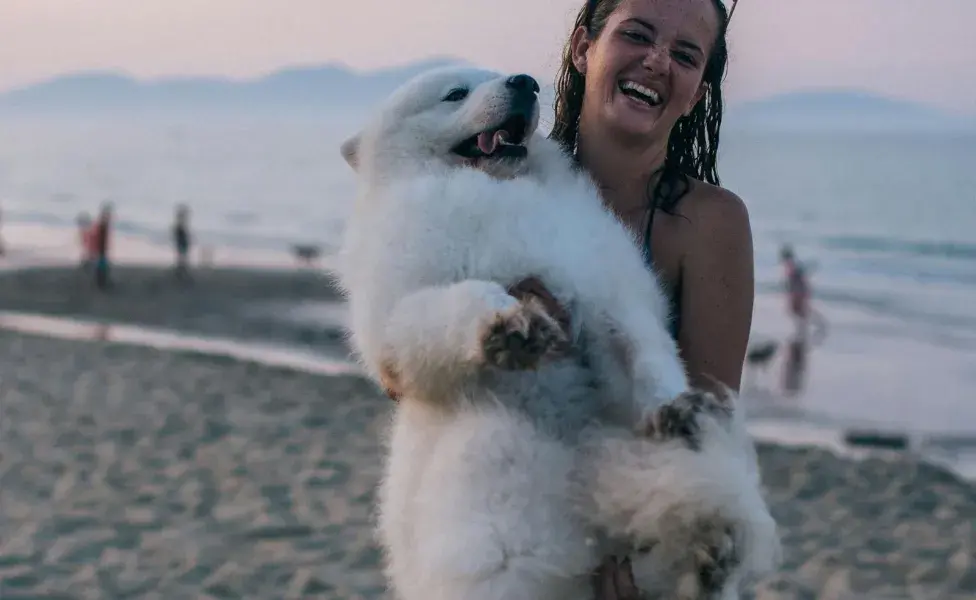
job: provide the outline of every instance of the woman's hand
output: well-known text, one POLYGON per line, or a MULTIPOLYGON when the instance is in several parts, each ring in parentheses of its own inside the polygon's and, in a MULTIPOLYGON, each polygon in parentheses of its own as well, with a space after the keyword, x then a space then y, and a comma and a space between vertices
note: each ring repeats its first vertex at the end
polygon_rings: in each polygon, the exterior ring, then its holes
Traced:
MULTIPOLYGON (((533 297, 540 301, 548 314, 557 321, 568 335, 570 330, 570 316, 568 311, 562 307, 537 276, 530 276, 525 278, 508 288, 508 293, 520 301, 533 297)), ((390 399, 398 401, 402 392, 399 387, 396 375, 393 371, 383 371, 381 375, 381 384, 390 399)))
POLYGON ((558 301, 544 285, 538 277, 530 276, 521 280, 508 289, 509 294, 520 300, 524 300, 530 297, 534 297, 540 301, 548 314, 558 322, 568 337, 570 331, 571 323, 570 314, 558 301))
POLYGON ((640 600, 640 593, 634 582, 630 559, 625 559, 618 563, 616 559, 611 557, 605 560, 593 576, 592 580, 595 600, 640 600))

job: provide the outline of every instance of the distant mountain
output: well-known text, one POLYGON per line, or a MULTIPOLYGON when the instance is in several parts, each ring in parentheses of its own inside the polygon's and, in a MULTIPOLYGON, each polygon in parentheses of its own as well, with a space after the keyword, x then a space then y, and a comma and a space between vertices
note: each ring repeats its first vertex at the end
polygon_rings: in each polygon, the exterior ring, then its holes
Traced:
POLYGON ((944 112, 929 106, 861 91, 844 89, 836 90, 825 89, 791 92, 729 107, 725 121, 729 128, 795 131, 874 131, 951 130, 976 128, 976 117, 965 117, 944 112))
POLYGON ((402 66, 360 73, 343 66, 296 67, 277 71, 261 78, 244 81, 215 78, 172 78, 144 81, 113 73, 82 73, 63 76, 32 86, 0 94, 0 115, 84 115, 166 113, 265 113, 269 112, 320 113, 349 108, 362 108, 384 97, 409 78, 427 69, 464 62, 449 58, 439 58, 402 66))
MULTIPOLYGON (((433 67, 467 63, 455 58, 438 58, 380 70, 361 72, 337 65, 298 67, 280 70, 263 77, 244 81, 215 78, 173 78, 145 81, 113 73, 83 73, 64 76, 18 90, 0 94, 0 115, 81 116, 164 114, 229 114, 324 115, 338 111, 367 109, 414 75, 433 67)), ((917 104, 853 90, 814 90, 789 93, 728 107, 725 123, 731 129, 804 131, 817 130, 937 130, 976 129, 976 117, 966 119, 917 104)), ((552 86, 543 85, 543 102, 548 113, 552 98, 552 86)))

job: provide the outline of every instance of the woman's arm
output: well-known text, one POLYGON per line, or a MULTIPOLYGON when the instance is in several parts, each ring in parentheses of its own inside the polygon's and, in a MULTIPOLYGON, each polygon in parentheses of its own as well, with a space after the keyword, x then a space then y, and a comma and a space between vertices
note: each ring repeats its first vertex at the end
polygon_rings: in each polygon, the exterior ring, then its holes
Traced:
POLYGON ((686 202, 686 213, 692 224, 682 263, 681 329, 678 342, 693 386, 707 387, 714 386, 713 378, 734 390, 739 389, 744 359, 750 333, 755 292, 752 233, 747 208, 741 199, 727 190, 702 184, 696 191, 694 202, 686 202))

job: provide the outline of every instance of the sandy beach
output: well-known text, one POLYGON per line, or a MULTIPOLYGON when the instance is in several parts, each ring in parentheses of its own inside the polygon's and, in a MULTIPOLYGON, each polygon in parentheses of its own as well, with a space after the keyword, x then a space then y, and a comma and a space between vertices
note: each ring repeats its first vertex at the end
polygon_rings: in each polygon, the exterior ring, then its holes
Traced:
POLYGON ((370 536, 371 504, 379 466, 378 433, 389 405, 359 378, 321 377, 221 359, 94 342, 54 340, 0 332, 0 507, 0 598, 157 598, 174 599, 235 598, 377 598, 383 595, 377 553, 370 536))
MULTIPOLYGON (((392 405, 371 384, 355 376, 329 376, 192 352, 165 350, 101 340, 65 340, 0 329, 0 598, 163 598, 167 599, 270 598, 386 598, 371 528, 373 493, 381 465, 380 433, 392 405)), ((843 458, 822 447, 759 444, 762 472, 787 551, 782 571, 757 585, 755 599, 973 598, 976 588, 976 486, 904 452, 872 453, 863 460, 843 458)), ((321 315, 336 298, 325 277, 313 271, 220 269, 198 272, 194 287, 179 288, 164 269, 125 265, 116 269, 117 288, 101 295, 72 267, 33 268, 0 274, 0 309, 160 328, 184 333, 303 346, 326 357, 344 352, 335 322, 323 318, 316 328, 295 311, 321 315)))
MULTIPOLYGON (((0 408, 0 507, 0 598, 384 598, 378 552, 371 538, 372 500, 380 465, 378 438, 391 404, 369 384, 355 377, 323 377, 230 360, 105 343, 51 339, 0 332, 0 408)), ((787 548, 783 571, 759 585, 756 598, 971 598, 976 592, 976 489, 944 471, 900 455, 880 456, 860 462, 838 458, 824 449, 759 445, 764 481, 787 548)))

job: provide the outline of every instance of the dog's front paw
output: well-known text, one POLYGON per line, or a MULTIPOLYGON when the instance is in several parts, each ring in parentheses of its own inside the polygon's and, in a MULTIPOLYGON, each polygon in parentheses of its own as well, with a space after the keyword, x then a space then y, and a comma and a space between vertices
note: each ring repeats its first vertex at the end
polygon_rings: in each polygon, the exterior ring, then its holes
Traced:
POLYGON ((511 308, 497 314, 486 326, 481 337, 483 355, 486 363, 507 370, 534 369, 545 356, 562 350, 567 342, 567 338, 558 322, 548 314, 540 301, 534 298, 528 298, 519 302, 511 308))
POLYGON ((699 415, 708 414, 721 419, 726 419, 730 414, 731 406, 727 400, 707 391, 694 390, 681 394, 669 403, 662 406, 645 418, 638 426, 638 431, 641 435, 657 440, 684 439, 691 449, 699 450, 701 446, 699 415))
POLYGON ((690 559, 687 563, 688 570, 679 578, 676 596, 682 600, 716 600, 723 597, 723 592, 734 570, 740 563, 732 530, 730 526, 716 522, 703 522, 692 537, 688 550, 690 559))

